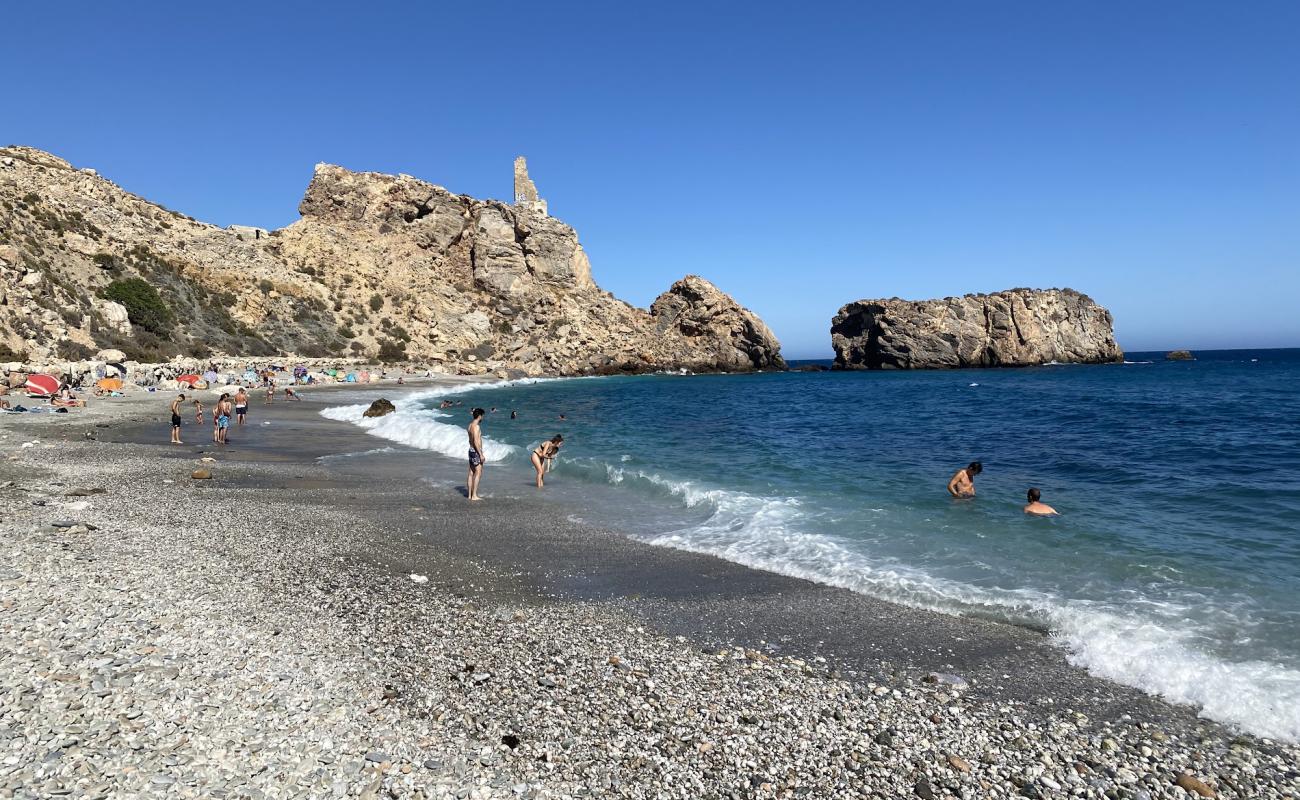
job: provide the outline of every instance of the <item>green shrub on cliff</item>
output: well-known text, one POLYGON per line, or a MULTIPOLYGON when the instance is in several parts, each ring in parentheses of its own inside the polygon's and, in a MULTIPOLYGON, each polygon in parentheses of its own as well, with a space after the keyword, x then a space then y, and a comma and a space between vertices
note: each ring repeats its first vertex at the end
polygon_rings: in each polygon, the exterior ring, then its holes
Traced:
POLYGON ((173 325, 173 318, 171 312, 152 285, 140 278, 130 278, 111 282, 101 293, 104 298, 121 304, 126 308, 131 324, 140 326, 146 330, 164 337, 170 333, 173 325))
POLYGON ((402 361, 406 359, 406 343, 401 341, 394 341, 386 338, 380 345, 378 353, 379 360, 386 362, 391 362, 402 361))

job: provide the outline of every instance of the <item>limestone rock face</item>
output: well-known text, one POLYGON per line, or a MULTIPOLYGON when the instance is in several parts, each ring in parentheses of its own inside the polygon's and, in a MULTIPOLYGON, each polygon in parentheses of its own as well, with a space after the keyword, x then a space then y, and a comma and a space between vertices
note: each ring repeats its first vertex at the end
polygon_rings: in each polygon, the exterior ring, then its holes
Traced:
POLYGON ((925 301, 885 300, 862 300, 844 305, 833 320, 831 331, 837 369, 907 369, 1022 366, 1050 363, 1100 363, 1122 361, 1123 353, 1114 339, 1111 314, 1085 295, 1070 289, 1014 289, 990 294, 976 294, 925 301))
POLYGON ((677 333, 688 338, 701 340, 715 357, 711 364, 698 364, 695 369, 738 370, 784 368, 779 342, 763 322, 705 279, 691 275, 677 282, 651 305, 650 312, 656 322, 656 330, 663 333, 677 333))
POLYGON ((92 302, 92 306, 102 317, 106 325, 118 332, 127 336, 131 335, 133 331, 126 307, 116 302, 95 298, 92 302))
POLYGON ((132 361, 159 362, 180 355, 284 355, 412 361, 447 372, 570 375, 674 369, 751 370, 783 367, 777 341, 759 319, 703 279, 689 277, 675 285, 648 310, 631 306, 600 289, 574 229, 546 213, 530 180, 523 185, 525 203, 474 199, 406 175, 361 173, 325 163, 317 166, 299 207, 300 219, 279 231, 209 225, 149 203, 95 174, 29 147, 0 148, 0 299, 0 347, 36 360, 80 357, 104 348, 121 349, 132 361), (135 316, 128 303, 103 298, 107 286, 140 278, 157 292, 168 314, 135 316))

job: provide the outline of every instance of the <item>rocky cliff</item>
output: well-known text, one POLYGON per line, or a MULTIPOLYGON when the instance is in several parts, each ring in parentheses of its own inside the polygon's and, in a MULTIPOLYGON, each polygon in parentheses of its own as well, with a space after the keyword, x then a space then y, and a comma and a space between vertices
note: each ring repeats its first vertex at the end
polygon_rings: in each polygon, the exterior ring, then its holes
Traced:
POLYGON ((831 333, 836 369, 911 369, 1037 365, 1050 362, 1071 363, 1103 363, 1123 360, 1123 353, 1114 339, 1111 314, 1087 296, 1071 289, 1015 289, 989 294, 976 294, 925 301, 885 300, 860 300, 843 306, 832 322, 831 333))
POLYGON ((338 166, 319 164, 299 208, 301 219, 278 231, 208 225, 134 196, 96 174, 36 149, 0 147, 0 362, 21 354, 32 360, 84 358, 100 348, 118 348, 137 361, 161 360, 180 354, 347 356, 418 362, 466 373, 517 370, 533 376, 672 369, 737 371, 784 367, 779 344, 761 320, 702 278, 689 276, 675 284, 646 310, 622 302, 595 285, 590 264, 573 228, 548 215, 541 199, 515 204, 471 198, 408 176, 353 172, 338 166))

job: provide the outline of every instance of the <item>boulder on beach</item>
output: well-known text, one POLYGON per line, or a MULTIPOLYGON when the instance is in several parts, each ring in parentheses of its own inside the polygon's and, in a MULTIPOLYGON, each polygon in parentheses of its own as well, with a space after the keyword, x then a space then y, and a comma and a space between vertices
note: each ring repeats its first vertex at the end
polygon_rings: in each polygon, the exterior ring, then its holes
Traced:
POLYGON ((208 469, 202 468, 194 470, 191 474, 191 478, 195 480, 206 480, 212 478, 212 474, 208 469))
POLYGON ((370 406, 363 414, 364 417, 381 417, 396 410, 394 405, 388 399, 381 398, 374 401, 370 406))
POLYGON ((1194 356, 1192 352, 1188 350, 1174 350, 1167 353, 1165 357, 1168 360, 1181 361, 1194 360, 1194 356))

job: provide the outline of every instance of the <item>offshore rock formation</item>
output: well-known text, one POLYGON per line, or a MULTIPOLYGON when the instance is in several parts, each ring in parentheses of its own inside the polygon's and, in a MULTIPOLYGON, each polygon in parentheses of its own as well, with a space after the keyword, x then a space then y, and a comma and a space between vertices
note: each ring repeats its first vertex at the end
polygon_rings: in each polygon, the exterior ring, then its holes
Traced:
POLYGON ((147 202, 97 175, 37 149, 0 147, 0 361, 82 360, 107 347, 122 350, 131 360, 160 361, 178 355, 288 355, 412 361, 448 371, 565 375, 686 369, 696 371, 783 368, 779 344, 759 319, 700 277, 686 277, 644 310, 622 302, 597 286, 575 230, 547 214, 521 159, 516 174, 521 202, 515 205, 460 195, 409 176, 354 172, 338 166, 319 164, 299 208, 301 219, 280 230, 206 224, 147 202))
POLYGON ((1122 361, 1123 353, 1114 339, 1111 314, 1085 295, 1070 289, 1014 289, 990 294, 976 294, 925 301, 885 300, 862 300, 842 306, 831 327, 836 369, 917 369, 1038 365, 1046 363, 1100 363, 1122 361))

